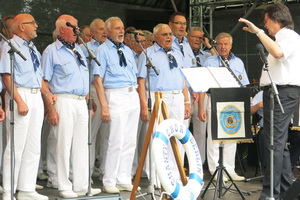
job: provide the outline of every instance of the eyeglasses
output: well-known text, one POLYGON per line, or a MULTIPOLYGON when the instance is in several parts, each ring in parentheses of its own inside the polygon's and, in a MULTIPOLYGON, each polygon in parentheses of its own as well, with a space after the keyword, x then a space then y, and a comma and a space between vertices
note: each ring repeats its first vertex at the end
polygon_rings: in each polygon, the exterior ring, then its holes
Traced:
POLYGON ((37 21, 34 20, 30 22, 24 22, 21 24, 30 24, 35 25, 33 24, 38 24, 37 21))
POLYGON ((173 22, 174 24, 182 26, 181 25, 187 26, 186 25, 188 24, 185 22, 173 22))
POLYGON ((203 40, 203 37, 195 36, 189 36, 194 39, 198 39, 203 40))
POLYGON ((165 37, 170 36, 172 36, 172 33, 160 33, 162 34, 158 34, 165 37))
POLYGON ((217 43, 218 46, 225 46, 226 47, 230 45, 229 43, 217 43))
POLYGON ((265 24, 271 19, 267 17, 266 17, 263 21, 264 25, 265 24))

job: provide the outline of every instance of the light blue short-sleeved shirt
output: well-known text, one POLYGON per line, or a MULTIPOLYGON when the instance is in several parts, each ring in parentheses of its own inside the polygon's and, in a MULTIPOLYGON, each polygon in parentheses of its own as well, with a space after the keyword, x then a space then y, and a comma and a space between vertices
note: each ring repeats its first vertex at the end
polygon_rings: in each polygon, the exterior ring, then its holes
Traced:
MULTIPOLYGON (((186 37, 183 37, 183 49, 184 55, 184 57, 182 53, 181 53, 181 57, 182 55, 184 59, 184 67, 186 68, 193 67, 197 66, 196 60, 194 54, 186 37)), ((180 52, 181 52, 181 48, 180 47, 179 41, 174 35, 172 36, 173 40, 172 47, 180 52)))
MULTIPOLYGON (((212 56, 210 52, 205 52, 207 51, 200 50, 198 54, 199 54, 201 66, 203 66, 204 62, 207 58, 212 56)), ((196 57, 195 58, 196 60, 196 57)))
MULTIPOLYGON (((150 91, 159 91, 182 90, 184 87, 184 78, 179 68, 183 68, 184 66, 183 58, 180 51, 176 50, 177 49, 172 49, 171 54, 175 57, 178 67, 176 68, 170 69, 169 61, 168 56, 164 50, 156 43, 147 49, 147 53, 149 57, 159 73, 158 77, 152 68, 150 70, 150 91)), ((144 53, 142 53, 139 58, 138 67, 139 71, 138 73, 138 77, 147 78, 147 67, 145 66, 148 62, 147 63, 146 57, 144 53)), ((149 89, 148 83, 146 80, 146 88, 149 89)))
MULTIPOLYGON (((93 39, 85 44, 87 45, 87 46, 89 50, 90 50, 95 54, 96 49, 100 46, 100 43, 97 41, 93 39)), ((82 44, 79 45, 86 59, 87 63, 89 63, 89 54, 84 45, 82 44)), ((91 77, 92 81, 91 79, 92 85, 94 82, 94 76, 91 77)), ((91 62, 96 62, 92 60, 91 62)))
POLYGON ((95 54, 97 58, 101 64, 99 67, 94 61, 92 64, 93 70, 93 74, 100 76, 103 80, 103 84, 104 88, 108 88, 111 89, 128 87, 137 84, 137 79, 136 75, 137 73, 137 69, 135 61, 132 52, 130 48, 123 44, 122 45, 122 50, 126 60, 127 66, 120 66, 119 61, 119 56, 117 52, 117 47, 108 39, 96 50, 95 54))
MULTIPOLYGON (((237 57, 233 54, 231 52, 231 58, 229 61, 229 66, 234 73, 239 79, 244 86, 249 84, 249 80, 245 69, 244 66, 244 64, 241 59, 237 57)), ((207 66, 208 67, 210 66, 215 67, 222 66, 222 64, 218 56, 216 55, 215 55, 208 58, 204 61, 203 66, 207 66)))
MULTIPOLYGON (((19 55, 15 53, 14 56, 14 80, 16 87, 37 88, 41 88, 42 72, 41 66, 40 64, 36 71, 34 70, 34 66, 31 57, 30 53, 29 48, 26 43, 23 39, 16 35, 15 34, 11 40, 11 43, 17 48, 19 49, 26 59, 26 61, 23 60, 19 55)), ((4 43, 1 49, 0 56, 0 73, 6 73, 11 74, 10 63, 10 57, 9 53, 6 53, 10 50, 10 46, 6 43, 4 43)), ((41 63, 40 59, 41 57, 40 53, 38 51, 35 46, 33 47, 36 53, 39 63, 41 63)))
POLYGON ((61 93, 65 93, 77 95, 84 96, 88 94, 89 86, 89 73, 86 61, 80 48, 76 43, 75 48, 81 55, 84 62, 86 66, 80 65, 76 57, 72 51, 68 49, 58 40, 57 40, 51 44, 47 47, 43 53, 42 58, 42 64, 44 75, 44 79, 48 81, 51 92, 57 94, 61 93))
MULTIPOLYGON (((138 64, 139 56, 141 55, 137 54, 133 49, 132 51, 134 58, 135 61, 138 68, 138 64)), ((143 52, 142 53, 143 55, 143 52)))
MULTIPOLYGON (((91 50, 94 54, 96 50, 100 45, 100 43, 94 39, 90 39, 92 40, 86 43, 86 44, 89 50, 91 50)), ((84 45, 82 44, 80 44, 80 47, 88 63, 88 57, 89 55, 84 45)))

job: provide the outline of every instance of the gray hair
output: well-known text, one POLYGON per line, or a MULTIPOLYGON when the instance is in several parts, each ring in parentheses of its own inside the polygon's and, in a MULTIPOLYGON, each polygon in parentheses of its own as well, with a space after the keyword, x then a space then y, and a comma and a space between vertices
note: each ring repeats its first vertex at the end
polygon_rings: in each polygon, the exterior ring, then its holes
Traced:
POLYGON ((157 33, 160 29, 168 27, 170 28, 168 24, 166 24, 160 23, 156 25, 153 29, 153 35, 157 35, 157 33))
POLYGON ((187 35, 191 35, 189 34, 193 31, 199 31, 203 34, 204 34, 203 30, 199 27, 190 27, 188 30, 187 35))
POLYGON ((111 21, 116 20, 118 20, 123 21, 118 17, 115 16, 113 17, 108 18, 105 22, 105 29, 111 30, 111 21))
POLYGON ((233 39, 231 35, 230 34, 225 32, 222 32, 218 34, 215 39, 217 41, 219 39, 227 37, 230 39, 231 45, 233 43, 233 39))
POLYGON ((95 28, 95 23, 98 21, 103 21, 103 20, 99 18, 95 18, 90 24, 90 28, 91 30, 95 30, 96 26, 95 28))

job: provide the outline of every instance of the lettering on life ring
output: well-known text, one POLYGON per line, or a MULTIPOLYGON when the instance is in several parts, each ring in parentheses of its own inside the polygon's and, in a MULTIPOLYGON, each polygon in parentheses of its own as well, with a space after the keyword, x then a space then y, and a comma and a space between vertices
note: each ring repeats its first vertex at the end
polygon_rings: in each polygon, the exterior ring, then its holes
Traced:
POLYGON ((167 119, 158 125, 156 131, 153 135, 153 140, 151 149, 151 153, 157 172, 159 178, 163 187, 168 194, 172 199, 179 200, 196 200, 200 193, 201 189, 203 185, 203 174, 202 163, 198 147, 194 138, 191 133, 180 121, 173 119, 167 119), (180 181, 176 180, 170 169, 168 154, 169 139, 173 136, 179 140, 183 146, 186 152, 188 158, 189 164, 189 173, 188 182, 184 187, 180 181))

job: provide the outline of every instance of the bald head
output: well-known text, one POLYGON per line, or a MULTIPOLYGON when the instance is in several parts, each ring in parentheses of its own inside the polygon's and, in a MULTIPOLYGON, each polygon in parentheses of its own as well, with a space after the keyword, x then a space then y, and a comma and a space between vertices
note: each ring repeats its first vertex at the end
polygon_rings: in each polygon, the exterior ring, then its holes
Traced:
POLYGON ((94 19, 90 25, 91 33, 93 38, 101 44, 101 43, 105 42, 106 38, 106 32, 105 34, 104 23, 105 25, 104 20, 96 18, 98 19, 94 19))
POLYGON ((61 37, 63 39, 70 44, 72 44, 76 41, 77 35, 73 32, 73 28, 66 26, 66 22, 68 22, 73 25, 77 27, 78 25, 77 19, 70 15, 62 15, 57 19, 56 24, 56 31, 57 35, 61 37))
POLYGON ((37 37, 37 28, 38 26, 33 16, 29 14, 18 14, 14 19, 13 25, 12 28, 13 33, 17 34, 18 35, 28 41, 32 40, 33 38, 37 37))

